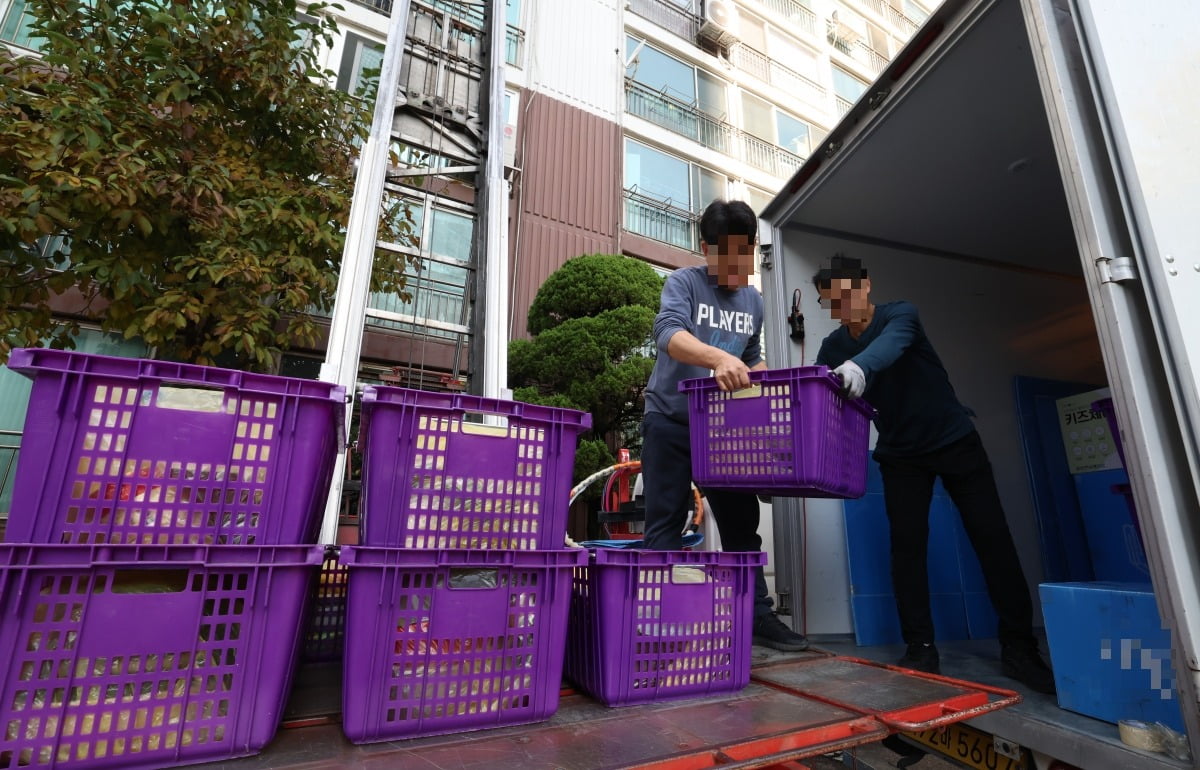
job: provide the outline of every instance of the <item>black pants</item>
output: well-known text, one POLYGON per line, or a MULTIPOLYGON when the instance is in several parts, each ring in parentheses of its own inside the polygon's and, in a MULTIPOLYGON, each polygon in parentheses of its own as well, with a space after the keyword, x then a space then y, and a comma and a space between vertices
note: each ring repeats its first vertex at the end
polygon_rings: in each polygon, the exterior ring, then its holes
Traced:
POLYGON ((981 565, 989 596, 999 617, 999 639, 1002 645, 1034 643, 1031 598, 998 495, 991 464, 977 432, 973 432, 941 449, 925 455, 904 457, 874 455, 881 468, 886 509, 891 529, 892 580, 903 637, 908 644, 934 642, 934 627, 930 607, 927 562, 930 506, 935 477, 939 477, 959 512, 966 532, 981 565))
MULTIPOLYGON (((682 534, 687 522, 687 510, 692 498, 691 485, 690 433, 688 425, 676 422, 659 413, 647 413, 643 422, 642 477, 646 511, 644 539, 648 548, 658 550, 680 550, 682 534)), ((757 531, 759 523, 759 505, 756 495, 732 491, 704 490, 720 534, 723 550, 731 552, 761 552, 762 541, 757 531)), ((755 615, 770 613, 773 607, 762 568, 757 567, 756 575, 755 615)))

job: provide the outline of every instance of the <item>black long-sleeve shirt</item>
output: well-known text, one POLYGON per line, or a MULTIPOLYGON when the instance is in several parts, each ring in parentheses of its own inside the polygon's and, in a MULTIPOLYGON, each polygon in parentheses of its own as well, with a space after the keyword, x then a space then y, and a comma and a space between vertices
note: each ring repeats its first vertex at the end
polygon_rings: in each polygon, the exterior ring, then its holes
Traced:
POLYGON ((943 365, 925 333, 915 306, 905 300, 876 305, 873 319, 858 339, 854 339, 844 325, 824 338, 816 362, 833 368, 850 359, 862 369, 866 377, 864 399, 877 409, 876 425, 879 435, 875 451, 882 456, 910 456, 935 451, 974 431, 971 412, 959 402, 943 365))

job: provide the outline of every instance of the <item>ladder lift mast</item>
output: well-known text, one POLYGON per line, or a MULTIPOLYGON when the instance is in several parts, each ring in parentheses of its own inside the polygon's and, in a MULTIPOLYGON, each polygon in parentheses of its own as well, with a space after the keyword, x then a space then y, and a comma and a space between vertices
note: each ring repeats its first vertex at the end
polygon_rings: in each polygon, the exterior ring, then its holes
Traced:
MULTIPOLYGON (((410 11, 410 0, 393 0, 370 131, 360 155, 325 360, 321 367, 319 379, 344 386, 349 398, 345 408, 348 427, 356 387, 372 269, 399 85, 410 11)), ((480 187, 476 244, 476 301, 484 307, 473 315, 482 344, 475 346, 476 389, 485 397, 498 398, 505 394, 507 385, 505 309, 507 305, 507 199, 503 160, 503 133, 495 128, 503 125, 505 13, 502 0, 488 0, 492 11, 484 16, 489 39, 488 52, 485 135, 483 144, 484 166, 480 187)), ((322 544, 335 544, 347 459, 347 444, 339 447, 319 539, 322 544)))

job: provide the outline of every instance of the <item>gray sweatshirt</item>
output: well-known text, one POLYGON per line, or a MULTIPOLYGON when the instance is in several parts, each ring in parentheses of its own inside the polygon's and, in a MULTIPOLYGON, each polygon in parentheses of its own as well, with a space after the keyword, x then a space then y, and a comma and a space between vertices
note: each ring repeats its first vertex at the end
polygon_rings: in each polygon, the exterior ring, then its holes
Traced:
POLYGON ((661 297, 660 310, 653 326, 653 335, 659 352, 645 394, 645 411, 661 413, 678 422, 688 423, 687 395, 677 390, 680 380, 712 376, 712 372, 704 367, 683 364, 671 358, 667 352, 668 341, 678 331, 688 331, 701 342, 721 349, 740 358, 751 368, 762 360, 760 339, 763 322, 763 300, 759 291, 751 286, 732 290, 719 287, 709 277, 706 265, 677 270, 667 278, 661 297))

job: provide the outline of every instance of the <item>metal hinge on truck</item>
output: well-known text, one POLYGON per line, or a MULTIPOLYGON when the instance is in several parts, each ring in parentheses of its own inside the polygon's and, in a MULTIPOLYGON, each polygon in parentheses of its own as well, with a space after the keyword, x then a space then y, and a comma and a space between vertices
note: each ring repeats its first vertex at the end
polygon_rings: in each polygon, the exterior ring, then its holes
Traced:
POLYGON ((1096 265, 1102 283, 1119 283, 1137 279, 1136 269, 1133 260, 1127 256, 1117 258, 1101 258, 1096 260, 1096 265))

